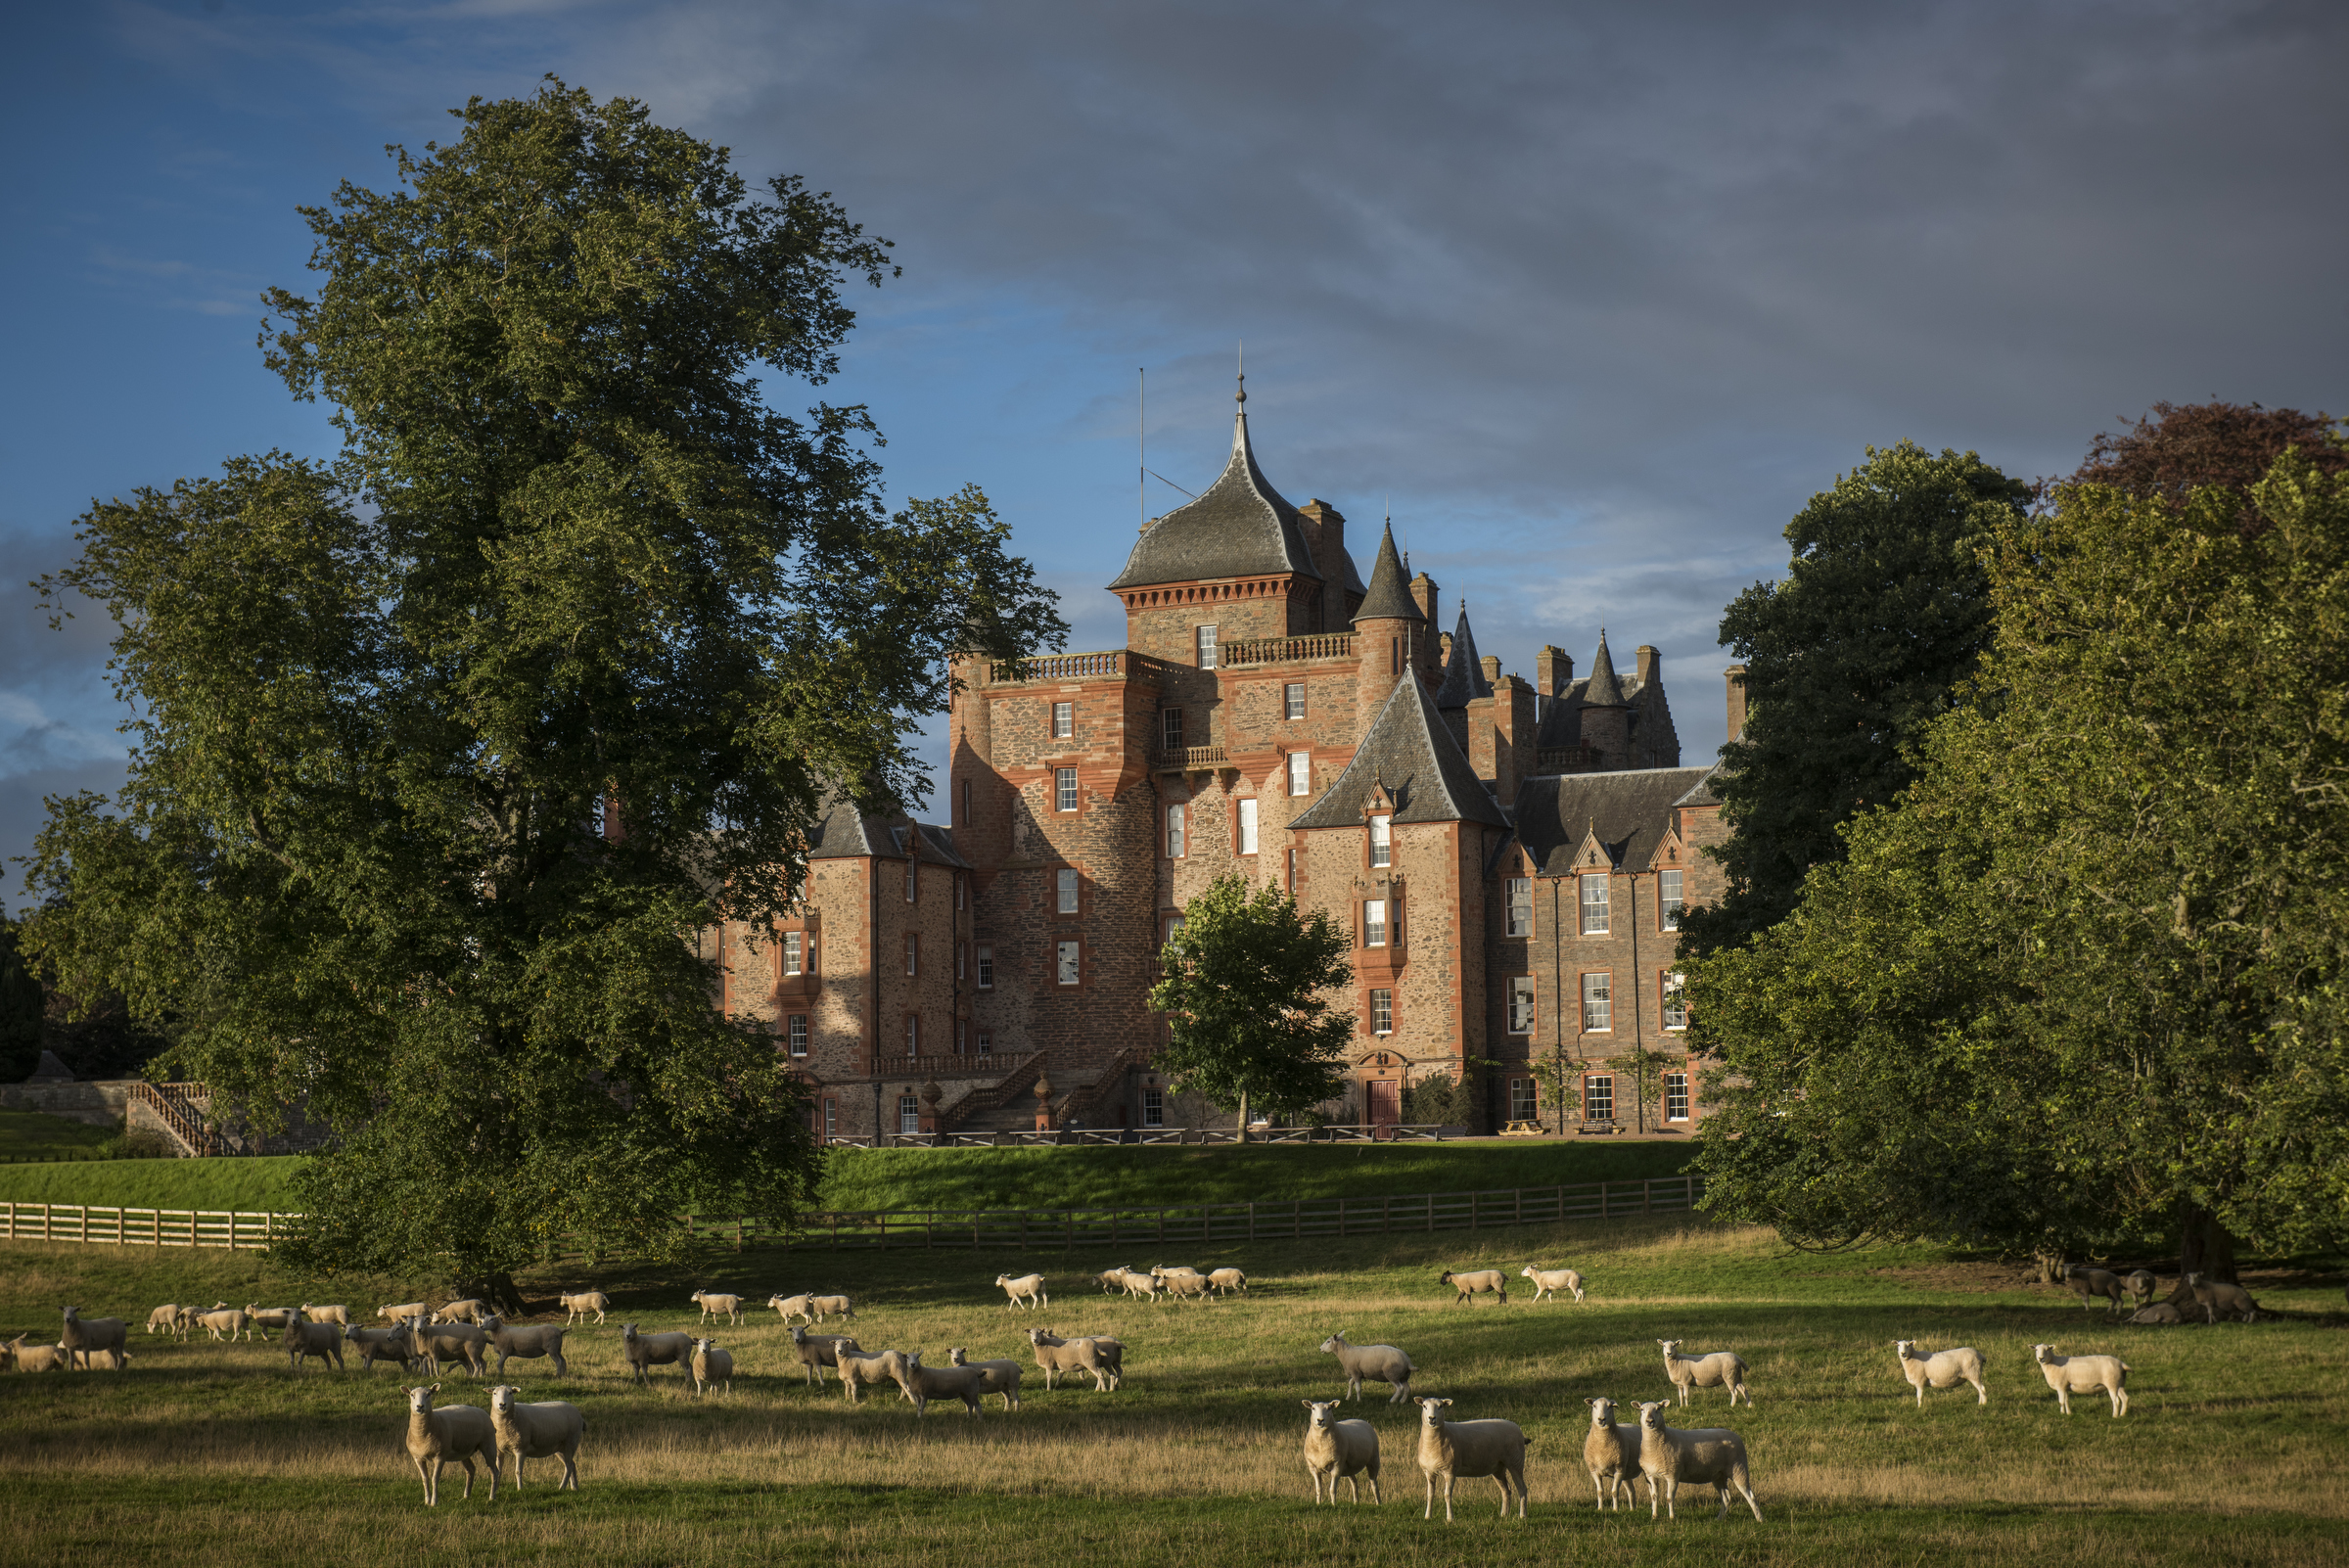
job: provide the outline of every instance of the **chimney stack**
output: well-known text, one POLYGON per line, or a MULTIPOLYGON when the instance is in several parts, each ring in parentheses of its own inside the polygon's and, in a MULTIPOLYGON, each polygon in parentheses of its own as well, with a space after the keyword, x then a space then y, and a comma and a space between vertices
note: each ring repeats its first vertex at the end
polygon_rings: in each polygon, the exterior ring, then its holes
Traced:
POLYGON ((1747 706, 1744 680, 1748 667, 1740 664, 1727 667, 1725 672, 1727 688, 1727 711, 1728 738, 1732 743, 1740 739, 1747 717, 1747 706))
POLYGON ((1538 695, 1544 698, 1562 696, 1574 679, 1574 663, 1570 655, 1553 645, 1544 645, 1537 655, 1536 666, 1537 672, 1535 686, 1538 695))
POLYGON ((1635 653, 1635 679, 1643 687, 1660 678, 1660 656, 1657 649, 1651 645, 1639 645, 1635 653))

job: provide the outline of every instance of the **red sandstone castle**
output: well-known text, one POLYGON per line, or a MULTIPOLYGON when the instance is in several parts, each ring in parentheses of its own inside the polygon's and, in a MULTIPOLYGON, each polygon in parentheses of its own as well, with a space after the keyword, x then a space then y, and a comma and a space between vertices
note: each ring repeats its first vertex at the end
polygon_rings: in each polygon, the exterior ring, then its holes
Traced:
MULTIPOLYGON (((1725 833, 1705 767, 1683 767, 1655 650, 1642 646, 1629 681, 1615 670, 1603 632, 1588 677, 1556 647, 1541 650, 1532 685, 1477 653, 1464 610, 1450 637, 1437 635, 1438 584, 1408 572, 1387 532, 1365 586, 1346 547, 1343 516, 1318 500, 1294 508, 1265 478, 1251 449, 1242 391, 1229 464, 1204 494, 1147 526, 1111 587, 1128 615, 1124 649, 956 667, 946 828, 838 807, 816 832, 806 908, 755 946, 723 932, 727 1008, 771 1019, 783 1048, 814 1085, 818 1135, 1028 1128, 1230 1125, 1151 1070, 1166 1025, 1146 1005, 1159 947, 1196 892, 1230 870, 1278 883, 1354 933, 1356 1037, 1338 1121, 1395 1123, 1405 1085, 1448 1073, 1476 1088, 1479 1131, 1533 1119, 1688 1127, 1700 1118, 1675 967, 1680 909, 1712 894, 1717 871, 1696 853, 1725 833), (1645 1096, 1609 1061, 1642 1051, 1663 1056, 1645 1096), (1559 1068, 1567 1104, 1538 1093, 1534 1063, 1559 1068)), ((1742 694, 1730 670, 1731 733, 1742 694)))

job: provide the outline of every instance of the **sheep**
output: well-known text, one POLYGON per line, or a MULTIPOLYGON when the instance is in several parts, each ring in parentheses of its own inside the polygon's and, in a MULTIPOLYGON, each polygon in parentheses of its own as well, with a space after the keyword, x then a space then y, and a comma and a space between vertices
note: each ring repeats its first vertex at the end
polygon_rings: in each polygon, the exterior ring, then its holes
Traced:
POLYGON ((1209 1285, 1221 1294, 1226 1294, 1235 1289, 1245 1294, 1248 1287, 1246 1275, 1238 1268, 1216 1268, 1208 1276, 1209 1285))
POLYGON ((1454 1403, 1449 1398, 1427 1397, 1416 1400, 1422 1411, 1417 1455, 1426 1482, 1427 1499, 1422 1518, 1431 1518, 1437 1476, 1443 1477, 1448 1523, 1452 1521, 1452 1494, 1455 1478, 1492 1477, 1501 1493, 1500 1515, 1506 1518, 1513 1480, 1520 1520, 1524 1515, 1527 1492, 1524 1474, 1526 1450, 1530 1445, 1517 1423, 1495 1418, 1452 1423, 1440 1413, 1454 1403))
POLYGON ((73 1354, 62 1343, 55 1346, 32 1346, 25 1343, 29 1333, 22 1333, 0 1347, 0 1364, 19 1372, 46 1372, 68 1369, 73 1354))
POLYGON ((440 1384, 406 1389, 410 1409, 405 1446, 422 1481, 427 1506, 437 1506, 439 1474, 445 1462, 461 1462, 466 1472, 465 1499, 469 1499, 474 1479, 474 1457, 478 1453, 487 1465, 490 1497, 494 1500, 498 1480, 498 1458, 495 1433, 489 1412, 467 1405, 435 1408, 431 1401, 440 1384))
POLYGON ((346 1324, 344 1330, 344 1341, 354 1346, 365 1369, 371 1374, 377 1360, 393 1360, 405 1369, 418 1360, 419 1354, 410 1323, 404 1321, 388 1328, 377 1328, 346 1324))
POLYGON ((311 1323, 331 1323, 341 1326, 347 1326, 350 1321, 346 1305, 313 1305, 305 1303, 297 1310, 311 1323))
POLYGON ((334 1324, 311 1324, 298 1311, 285 1327, 280 1343, 289 1355, 289 1370, 299 1370, 302 1361, 310 1359, 332 1360, 337 1370, 346 1370, 343 1353, 343 1337, 334 1324))
POLYGON ((2108 1314, 2121 1309, 2123 1293, 2120 1277, 2108 1270, 2086 1266, 2066 1265, 2064 1271, 2065 1283, 2079 1299, 2084 1310, 2094 1298, 2106 1298, 2108 1314))
POLYGON ((2148 1271, 2141 1268, 2130 1273, 2123 1280, 2123 1285, 2129 1296, 2132 1305, 2141 1308, 2149 1302, 2158 1286, 2154 1275, 2148 1271))
POLYGON ((576 1457, 586 1423, 577 1407, 562 1402, 517 1404, 518 1389, 509 1385, 491 1388, 489 1413, 495 1439, 493 1468, 511 1454, 514 1462, 514 1482, 517 1492, 524 1489, 524 1461, 530 1457, 559 1456, 565 1473, 556 1490, 578 1491, 576 1457))
POLYGON ((1721 1503, 1718 1519, 1727 1517, 1732 1488, 1744 1498, 1758 1522, 1764 1518, 1752 1489, 1747 1452, 1740 1436, 1731 1429, 1671 1429, 1663 1420, 1670 1404, 1662 1402, 1639 1403, 1641 1443, 1639 1464, 1650 1491, 1651 1521, 1655 1518, 1658 1494, 1662 1495, 1667 1516, 1677 1520, 1677 1490, 1681 1483, 1715 1487, 1721 1503))
POLYGON ((448 1303, 431 1314, 431 1322, 436 1323, 462 1322, 478 1325, 491 1311, 487 1303, 478 1298, 467 1298, 448 1303))
POLYGON ((494 1375, 503 1376, 508 1359, 551 1359, 557 1377, 568 1377, 568 1367, 563 1346, 569 1325, 509 1325, 494 1312, 485 1317, 482 1325, 489 1348, 494 1346, 498 1358, 494 1375))
POLYGON ((1089 1372, 1093 1376, 1097 1393, 1114 1390, 1122 1384, 1122 1343, 1114 1338, 1092 1337, 1068 1340, 1041 1328, 1032 1328, 1028 1333, 1038 1367, 1044 1374, 1046 1390, 1054 1389, 1056 1376, 1063 1373, 1089 1372))
POLYGON ((256 1304, 248 1304, 245 1310, 257 1329, 273 1332, 282 1332, 298 1314, 298 1310, 294 1308, 263 1309, 256 1304))
POLYGON ((1594 1487, 1597 1508, 1605 1509, 1611 1499, 1618 1512, 1634 1494, 1633 1482, 1641 1475, 1640 1465, 1641 1428, 1636 1424, 1616 1422, 1617 1404, 1612 1399, 1587 1398, 1592 1415, 1584 1446, 1584 1460, 1594 1487))
POLYGON ((949 1348, 949 1364, 954 1367, 973 1367, 988 1374, 982 1393, 991 1392, 1003 1395, 1006 1412, 1020 1408, 1020 1383, 1024 1368, 1013 1360, 997 1359, 975 1362, 968 1360, 964 1348, 949 1348))
POLYGON ((1353 1501, 1359 1506, 1360 1478, 1368 1478, 1374 1504, 1384 1503, 1380 1489, 1381 1458, 1377 1433, 1369 1422, 1359 1419, 1337 1420, 1333 1414, 1341 1402, 1300 1401, 1310 1413, 1303 1448, 1316 1505, 1322 1501, 1323 1482, 1327 1480, 1328 1501, 1334 1507, 1336 1479, 1348 1479, 1353 1501))
POLYGON ((2245 1289, 2238 1284, 2205 1281, 2198 1272, 2185 1276, 2193 1290, 2197 1301, 2205 1305, 2212 1322, 2221 1312, 2239 1314, 2245 1322, 2255 1321, 2260 1314, 2257 1304, 2245 1289))
POLYGON ((1192 1268, 1167 1269, 1155 1276, 1170 1298, 1190 1298, 1204 1305, 1211 1298, 1209 1277, 1192 1268))
POLYGON ((811 1325, 814 1320, 811 1305, 812 1293, 803 1293, 787 1298, 779 1294, 770 1295, 766 1305, 777 1312, 784 1326, 789 1327, 794 1316, 805 1318, 811 1325))
POLYGON ((1400 1403, 1409 1398, 1409 1380, 1416 1367, 1405 1351, 1389 1345, 1353 1345, 1340 1333, 1335 1333, 1319 1346, 1323 1353, 1336 1355, 1347 1377, 1349 1396, 1359 1402, 1361 1396, 1361 1383, 1365 1379, 1390 1381, 1392 1390, 1390 1403, 1400 1403))
POLYGON ((1031 1309, 1039 1304, 1048 1307, 1044 1276, 1032 1273, 1015 1278, 999 1273, 994 1284, 1005 1291, 1008 1297, 1006 1310, 1024 1305, 1031 1309))
POLYGON ((173 1304, 164 1304, 152 1310, 144 1330, 153 1335, 159 1328, 167 1334, 184 1334, 186 1325, 193 1320, 193 1310, 173 1304))
POLYGON ((622 1325, 622 1348, 632 1376, 640 1384, 649 1383, 649 1370, 653 1365, 679 1364, 690 1355, 692 1337, 680 1331, 660 1332, 648 1335, 640 1333, 635 1323, 629 1322, 622 1325))
POLYGON ((390 1319, 395 1323, 405 1320, 424 1320, 430 1315, 428 1306, 421 1301, 402 1304, 379 1306, 376 1315, 390 1319))
POLYGON ((896 1374, 901 1388, 915 1406, 917 1417, 924 1413, 931 1399, 959 1398, 971 1416, 982 1414, 980 1395, 991 1391, 989 1368, 981 1366, 925 1367, 921 1361, 921 1352, 917 1351, 900 1359, 896 1367, 896 1374))
POLYGON ((724 1318, 734 1324, 740 1324, 742 1298, 738 1295, 711 1293, 705 1290, 696 1290, 688 1300, 701 1309, 701 1321, 706 1323, 715 1316, 724 1318))
POLYGON ((567 1325, 583 1320, 591 1312, 599 1325, 603 1323, 610 1304, 608 1295, 600 1291, 591 1290, 578 1293, 559 1293, 558 1303, 567 1313, 567 1325))
POLYGON ((1127 1271, 1122 1268, 1114 1267, 1095 1275, 1095 1280, 1104 1294, 1127 1290, 1127 1271))
POLYGON ((2176 1325, 2184 1322, 2184 1317, 2178 1306, 2169 1302, 2161 1302, 2142 1308, 2126 1320, 2131 1325, 2176 1325))
POLYGON ((1537 1269, 1530 1265, 1521 1269, 1521 1276, 1532 1279, 1537 1286, 1536 1303, 1542 1301, 1545 1296, 1553 1299, 1557 1291, 1563 1289, 1569 1291, 1578 1303, 1584 1302, 1586 1288, 1584 1278, 1578 1271, 1570 1268, 1551 1270, 1537 1269))
POLYGON ((710 1386, 722 1383, 729 1394, 734 1361, 730 1353, 717 1347, 714 1340, 708 1338, 696 1338, 689 1362, 697 1396, 706 1393, 710 1386))
POLYGON ((2071 1412, 2069 1395, 2074 1392, 2088 1393, 2101 1389, 2107 1393, 2115 1420, 2126 1414, 2129 1402, 2125 1382, 2130 1367, 2117 1357, 2102 1355, 2065 1357, 2056 1355, 2050 1345, 2035 1345, 2033 1354, 2050 1389, 2057 1394, 2060 1411, 2068 1416, 2071 1412))
POLYGON ((839 1367, 838 1354, 844 1349, 852 1353, 861 1353, 861 1348, 853 1338, 849 1336, 810 1333, 806 1327, 795 1325, 790 1331, 797 1358, 804 1370, 804 1379, 820 1389, 823 1385, 823 1367, 828 1366, 839 1367))
POLYGON ((1121 1270, 1128 1296, 1150 1300, 1154 1306, 1158 1303, 1163 1287, 1159 1277, 1151 1273, 1129 1269, 1121 1270))
POLYGON ((194 1319, 197 1324, 206 1328, 211 1339, 216 1342, 225 1339, 232 1342, 242 1336, 250 1340, 254 1326, 250 1315, 242 1310, 223 1307, 196 1314, 194 1319))
POLYGON ((861 1390, 866 1385, 892 1380, 902 1382, 901 1371, 902 1356, 895 1351, 885 1351, 869 1355, 852 1350, 838 1353, 837 1367, 844 1393, 851 1403, 861 1403, 861 1390))
POLYGON ((807 1300, 814 1323, 819 1325, 828 1316, 838 1316, 852 1318, 855 1316, 852 1299, 848 1295, 813 1295, 807 1300))
POLYGON ((1491 1269, 1456 1272, 1448 1269, 1439 1276, 1439 1284, 1451 1286, 1456 1292, 1454 1305, 1470 1301, 1475 1294, 1494 1292, 1502 1305, 1506 1302, 1505 1274, 1500 1269, 1491 1269))
POLYGON ((1668 1376, 1678 1388, 1681 1407, 1687 1406, 1691 1389, 1727 1385, 1733 1407, 1742 1397, 1749 1409, 1753 1402, 1743 1379, 1748 1367, 1741 1358, 1730 1352, 1717 1352, 1702 1356, 1683 1356, 1680 1354, 1681 1340, 1658 1341, 1662 1348, 1668 1376))
POLYGON ((439 1323, 418 1324, 411 1320, 409 1325, 419 1354, 438 1365, 460 1362, 477 1378, 487 1372, 485 1356, 486 1332, 478 1326, 460 1323, 439 1323))
POLYGON ((81 1318, 78 1307, 67 1306, 62 1309, 63 1324, 60 1343, 71 1353, 71 1366, 87 1370, 93 1354, 110 1354, 117 1358, 114 1369, 120 1369, 121 1359, 127 1357, 127 1323, 119 1318, 81 1318))
POLYGON ((1935 1389, 1953 1388, 1961 1380, 1971 1385, 1978 1394, 1978 1405, 1988 1405, 1987 1393, 1982 1374, 1983 1359, 1972 1347, 1954 1348, 1927 1356, 1916 1351, 1914 1341, 1895 1341, 1896 1353, 1903 1374, 1914 1389, 1918 1407, 1923 1406, 1923 1394, 1928 1384, 1935 1389))

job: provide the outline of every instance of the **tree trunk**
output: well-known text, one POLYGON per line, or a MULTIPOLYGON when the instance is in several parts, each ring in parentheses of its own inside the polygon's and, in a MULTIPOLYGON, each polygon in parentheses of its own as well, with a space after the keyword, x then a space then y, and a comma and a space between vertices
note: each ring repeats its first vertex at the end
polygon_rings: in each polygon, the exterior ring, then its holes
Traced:
POLYGON ((1248 1139, 1250 1114, 1248 1093, 1244 1088, 1239 1095, 1238 1128, 1238 1142, 1245 1143, 1248 1139))
POLYGON ((457 1298, 474 1298, 485 1301, 503 1317, 513 1319, 527 1315, 527 1308, 511 1273, 499 1270, 481 1276, 456 1280, 453 1287, 457 1298))
POLYGON ((2210 1211, 2189 1202, 2182 1205, 2180 1266, 2181 1275, 2197 1272, 2206 1283, 2237 1283, 2234 1238, 2210 1211))
POLYGON ((2044 1285, 2053 1285, 2062 1283, 2064 1278, 2064 1259, 2061 1251, 2050 1251, 2043 1248, 2035 1250, 2034 1257, 2038 1268, 2039 1282, 2044 1285))

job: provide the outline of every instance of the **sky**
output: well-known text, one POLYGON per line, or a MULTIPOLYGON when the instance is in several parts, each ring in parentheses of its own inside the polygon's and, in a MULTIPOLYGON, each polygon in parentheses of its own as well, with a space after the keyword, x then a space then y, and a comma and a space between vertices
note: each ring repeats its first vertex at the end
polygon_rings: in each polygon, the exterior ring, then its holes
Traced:
POLYGON ((2349 413, 2349 298, 2342 290, 2349 6, 2324 3, 1690 3, 1204 4, 507 0, 305 5, 205 0, 36 7, 15 0, 0 60, 0 857, 25 853, 50 793, 115 786, 124 751, 100 613, 50 629, 26 582, 71 559, 73 521, 93 500, 213 471, 232 453, 333 450, 323 408, 292 402, 255 348, 264 287, 311 288, 301 216, 344 180, 388 189, 387 144, 445 139, 467 97, 528 94, 546 72, 728 146, 745 174, 800 173, 895 245, 903 276, 856 296, 860 323, 829 387, 773 386, 777 402, 862 401, 882 428, 895 498, 985 488, 1073 623, 1072 649, 1117 647, 1123 619, 1110 594, 1138 520, 1181 500, 1158 481, 1137 497, 1136 372, 1147 371, 1149 467, 1196 491, 1221 467, 1241 344, 1259 461, 1287 497, 1337 505, 1365 573, 1381 513, 1503 667, 1529 675, 1537 648, 1657 645, 1687 762, 1709 761, 1725 735, 1718 618, 1734 593, 1784 569, 1786 520, 1876 444, 1966 448, 2026 479, 2069 472, 2093 438, 2163 401, 2225 399, 2349 413))

